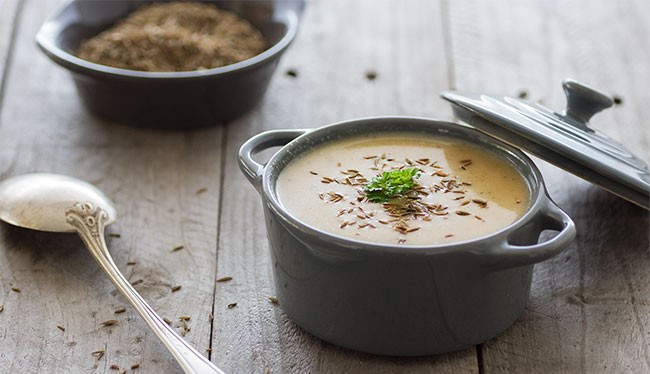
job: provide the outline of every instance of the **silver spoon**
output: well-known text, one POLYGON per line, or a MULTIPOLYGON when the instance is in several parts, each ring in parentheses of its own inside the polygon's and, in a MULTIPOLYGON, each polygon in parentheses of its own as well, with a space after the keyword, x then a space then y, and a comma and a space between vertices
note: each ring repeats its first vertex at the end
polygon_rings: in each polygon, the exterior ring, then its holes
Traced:
POLYGON ((121 273, 112 259, 106 245, 104 235, 104 227, 114 222, 116 218, 116 211, 111 202, 104 194, 92 185, 74 178, 53 174, 27 174, 10 178, 0 182, 0 219, 16 226, 42 231, 57 232, 77 232, 94 258, 116 287, 121 292, 137 311, 151 329, 172 354, 186 373, 224 373, 177 334, 142 298, 121 273))

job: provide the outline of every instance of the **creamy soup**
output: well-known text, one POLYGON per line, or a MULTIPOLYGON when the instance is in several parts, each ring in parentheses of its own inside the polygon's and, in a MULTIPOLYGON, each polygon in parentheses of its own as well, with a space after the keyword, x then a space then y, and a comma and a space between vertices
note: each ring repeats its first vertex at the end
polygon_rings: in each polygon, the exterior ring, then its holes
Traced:
POLYGON ((529 188, 522 176, 504 160, 475 146, 457 140, 417 134, 380 133, 330 142, 316 147, 293 161, 281 172, 277 182, 277 191, 280 202, 287 212, 306 224, 333 234, 370 242, 417 245, 456 242, 485 236, 511 224, 527 210, 529 203, 529 188), (380 181, 395 175, 396 171, 413 175, 411 187, 380 202, 369 201, 377 198, 367 185, 376 186, 380 181))

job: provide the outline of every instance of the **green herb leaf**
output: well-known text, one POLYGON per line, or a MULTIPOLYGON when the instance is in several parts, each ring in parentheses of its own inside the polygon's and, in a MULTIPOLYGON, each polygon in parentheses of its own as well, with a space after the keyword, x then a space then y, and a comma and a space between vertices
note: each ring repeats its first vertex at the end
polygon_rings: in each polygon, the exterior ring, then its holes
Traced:
POLYGON ((377 203, 381 203, 386 202, 392 198, 402 195, 412 189, 415 184, 414 178, 418 178, 419 176, 417 168, 404 168, 404 169, 385 172, 369 181, 364 188, 364 190, 369 201, 377 203))

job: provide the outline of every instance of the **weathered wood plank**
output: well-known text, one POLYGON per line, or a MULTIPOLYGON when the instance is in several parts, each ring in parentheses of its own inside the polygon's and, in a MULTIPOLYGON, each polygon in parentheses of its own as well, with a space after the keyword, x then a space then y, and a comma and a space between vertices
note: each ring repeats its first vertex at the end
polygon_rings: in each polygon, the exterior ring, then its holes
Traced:
MULTIPOLYGON (((143 131, 101 121, 88 114, 81 106, 68 73, 45 58, 34 45, 33 37, 38 27, 61 1, 27 1, 20 24, 13 59, 6 83, 6 95, 0 119, 0 178, 39 170, 67 174, 93 182, 116 202, 119 218, 108 232, 121 235, 107 239, 115 261, 142 296, 162 315, 179 325, 178 316, 191 316, 187 340, 201 351, 209 347, 216 261, 216 245, 221 174, 222 128, 185 133, 143 131), (183 244, 184 249, 171 253, 170 249, 183 244), (176 292, 170 290, 175 284, 183 287, 176 292)), ((0 303, 4 304, 4 311, 0 313, 0 372, 110 372, 111 363, 128 368, 137 363, 143 372, 167 373, 178 372, 180 368, 97 267, 75 236, 34 233, 1 224, 0 229, 0 303), (102 321, 115 318, 121 323, 105 328, 98 326, 102 321), (98 360, 90 352, 105 349, 106 355, 98 360), (118 307, 127 307, 125 314, 113 314, 118 307), (11 287, 20 287, 21 293, 12 292, 11 287)))
POLYGON ((259 196, 240 174, 236 161, 237 149, 248 137, 267 129, 316 127, 332 122, 359 117, 386 114, 417 115, 439 117, 441 113, 447 113, 446 105, 438 99, 438 93, 447 88, 447 69, 443 47, 440 5, 435 1, 339 1, 321 0, 308 3, 298 39, 284 58, 265 100, 256 113, 228 126, 228 149, 226 157, 224 193, 219 245, 218 276, 233 276, 232 282, 217 283, 213 360, 225 370, 233 372, 264 372, 266 367, 273 373, 319 373, 460 372, 477 372, 475 349, 454 354, 414 359, 396 359, 361 354, 332 346, 307 334, 290 321, 280 307, 270 303, 266 296, 274 294, 270 258, 259 196), (371 70, 378 74, 373 82, 364 76, 371 70), (298 76, 293 78, 282 73, 289 69, 295 70, 298 76), (227 304, 237 302, 236 308, 228 309, 227 304))
POLYGON ((12 42, 13 32, 16 26, 15 22, 16 15, 20 8, 20 0, 0 0, 0 27, 0 110, 2 106, 2 99, 4 95, 4 80, 7 69, 8 62, 10 58, 12 42))
MULTIPOLYGON (((646 270, 650 264, 648 234, 649 224, 648 213, 542 161, 536 160, 543 172, 552 197, 574 218, 579 233, 576 241, 566 252, 536 267, 530 303, 525 313, 512 328, 483 347, 484 372, 647 372, 650 368, 650 356, 648 350, 650 279, 646 270)), ((595 4, 579 0, 567 2, 448 1, 455 87, 463 90, 516 95, 524 90, 532 100, 541 100, 558 111, 565 105, 560 83, 565 77, 572 77, 623 98, 623 104, 594 117, 592 125, 623 143, 647 161, 650 157, 650 135, 647 127, 650 73, 646 67, 650 60, 649 47, 650 23, 646 15, 650 9, 648 2, 634 1, 595 4)))

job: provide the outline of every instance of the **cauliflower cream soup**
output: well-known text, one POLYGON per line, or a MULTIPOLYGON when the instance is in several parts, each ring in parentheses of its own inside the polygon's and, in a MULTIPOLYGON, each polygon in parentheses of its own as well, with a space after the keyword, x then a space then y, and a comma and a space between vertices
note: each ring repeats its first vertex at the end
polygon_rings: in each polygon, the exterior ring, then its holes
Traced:
POLYGON ((335 235, 371 242, 393 244, 428 245, 463 241, 482 237, 506 227, 518 219, 528 209, 530 191, 527 183, 517 170, 504 159, 471 144, 450 138, 436 137, 418 133, 378 133, 328 142, 318 146, 293 161, 281 172, 277 182, 277 191, 280 202, 287 212, 308 225, 335 235))

